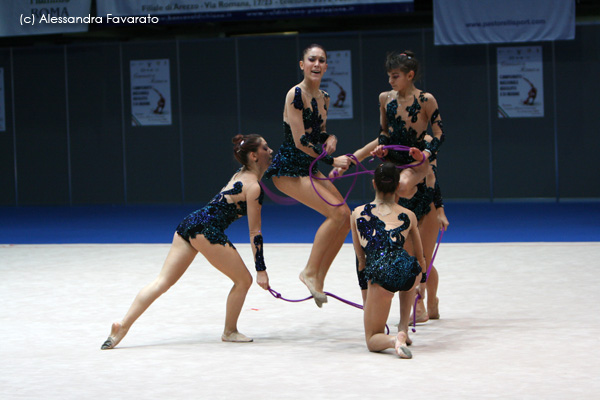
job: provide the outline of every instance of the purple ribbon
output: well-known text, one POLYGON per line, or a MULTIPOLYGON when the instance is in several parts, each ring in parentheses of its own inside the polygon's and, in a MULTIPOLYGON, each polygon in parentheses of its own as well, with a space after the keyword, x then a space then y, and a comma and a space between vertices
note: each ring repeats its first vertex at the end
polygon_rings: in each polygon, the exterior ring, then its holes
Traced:
MULTIPOLYGON (((320 198, 328 204, 335 207, 345 204, 356 183, 358 175, 367 174, 373 175, 374 171, 367 168, 352 154, 346 154, 346 156, 350 158, 355 162, 356 168, 356 172, 347 174, 340 176, 335 172, 336 176, 332 178, 326 177, 317 177, 313 175, 312 171, 315 164, 326 156, 325 146, 323 143, 322 147, 323 151, 311 162, 309 170, 309 175, 312 187, 320 198), (335 204, 331 203, 320 194, 315 185, 314 180, 326 180, 333 181, 345 177, 355 177, 343 200, 341 203, 335 204)), ((298 203, 298 201, 290 197, 278 195, 272 191, 264 184, 260 182, 261 187, 267 196, 275 203, 283 205, 293 205, 298 203)), ((384 145, 384 149, 399 151, 409 151, 411 147, 400 145, 384 145)), ((416 164, 409 164, 397 166, 398 169, 403 169, 415 167, 421 165, 425 160, 424 154, 422 160, 416 164)), ((373 157, 370 161, 371 163, 374 159, 373 157)))
MULTIPOLYGON (((312 295, 307 297, 303 299, 288 299, 283 297, 280 293, 269 287, 268 290, 274 297, 283 300, 287 302, 302 302, 313 298, 312 295)), ((345 299, 338 296, 329 292, 323 292, 328 296, 332 297, 344 303, 352 306, 356 308, 363 309, 363 306, 361 305, 345 299)))
MULTIPOLYGON (((327 155, 324 143, 323 145, 321 154, 311 162, 309 173, 311 184, 318 196, 329 205, 336 207, 345 204, 349 195, 353 189, 359 175, 366 174, 374 175, 374 171, 367 168, 352 154, 346 154, 346 156, 350 158, 355 162, 356 168, 356 172, 348 174, 344 174, 343 176, 336 176, 333 178, 325 177, 323 178, 314 176, 312 172, 315 163, 323 158, 327 155), (326 180, 333 181, 345 177, 351 177, 354 176, 354 179, 343 200, 341 203, 335 204, 331 203, 322 196, 317 189, 314 183, 314 180, 326 180), (362 171, 358 169, 362 167, 362 171)), ((382 147, 385 149, 400 151, 409 151, 410 147, 399 145, 387 145, 382 147)), ((409 164, 397 166, 398 169, 404 169, 418 166, 424 163, 425 160, 424 153, 422 159, 418 164, 409 164)))
MULTIPOLYGON (((268 290, 274 297, 283 300, 287 302, 294 302, 292 303, 302 302, 313 298, 312 295, 303 299, 287 299, 283 297, 280 293, 269 287, 268 290)), ((323 292, 328 296, 332 297, 344 303, 359 309, 363 309, 363 306, 361 305, 340 297, 336 295, 329 292, 323 292)), ((386 334, 389 334, 389 328, 386 323, 386 334)))
POLYGON ((266 195, 274 202, 278 204, 285 205, 293 205, 299 203, 298 201, 290 197, 286 196, 281 196, 277 194, 272 191, 261 181, 259 183, 261 186, 266 195))

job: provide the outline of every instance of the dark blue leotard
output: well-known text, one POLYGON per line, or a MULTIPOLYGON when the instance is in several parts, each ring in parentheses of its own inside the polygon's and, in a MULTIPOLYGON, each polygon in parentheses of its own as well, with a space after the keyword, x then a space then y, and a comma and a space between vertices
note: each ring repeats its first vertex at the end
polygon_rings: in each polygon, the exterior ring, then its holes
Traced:
MULTIPOLYGON (((283 176, 300 177, 309 175, 310 166, 314 158, 299 149, 296 146, 290 125, 285 121, 283 122, 284 132, 284 140, 278 152, 274 157, 272 163, 264 175, 267 179, 273 176, 283 176)), ((302 117, 304 125, 305 133, 300 139, 301 144, 307 147, 311 147, 317 154, 322 154, 322 145, 327 139, 329 135, 321 131, 321 127, 323 123, 323 117, 319 114, 318 105, 316 99, 311 99, 311 108, 304 108, 301 89, 296 86, 293 104, 294 108, 302 111, 302 117)), ((328 155, 321 160, 331 165, 334 159, 328 155)), ((317 170, 317 164, 316 162, 311 173, 316 174, 317 170)), ((329 97, 326 92, 322 92, 325 97, 329 97)))
MULTIPOLYGON (((403 248, 405 240, 401 233, 410 228, 410 218, 402 212, 397 218, 404 223, 397 228, 386 230, 384 222, 372 214, 372 210, 377 206, 367 203, 356 222, 356 227, 359 235, 368 242, 363 247, 366 257, 366 265, 364 271, 364 279, 374 284, 378 284, 387 290, 393 292, 410 290, 413 286, 416 278, 421 272, 421 268, 416 258, 412 256, 403 248)), ((359 272, 359 283, 361 277, 359 272)))
MULTIPOLYGON (((440 146, 444 140, 444 134, 440 140, 434 137, 429 144, 424 139, 428 131, 418 132, 410 126, 407 129, 407 123, 398 114, 398 103, 396 99, 392 99, 386 106, 386 119, 388 126, 388 132, 389 136, 381 135, 378 143, 386 145, 391 144, 415 147, 422 151, 428 149, 431 154, 428 161, 434 161, 440 146)), ((398 203, 414 212, 418 220, 429 213, 431 209, 430 205, 434 199, 434 187, 427 187, 424 181, 417 185, 417 193, 410 199, 400 198, 398 203)), ((406 108, 411 122, 415 123, 422 108, 422 103, 428 100, 424 92, 421 92, 418 98, 415 95, 413 104, 406 108)), ((404 165, 412 163, 415 161, 407 152, 403 152, 390 150, 386 158, 390 161, 398 165, 404 165)), ((437 123, 442 127, 441 121, 436 121, 440 115, 437 109, 433 114, 431 119, 431 123, 437 123)))
MULTIPOLYGON (((242 192, 243 185, 241 181, 236 181, 231 190, 225 190, 216 195, 205 207, 190 214, 180 223, 176 230, 179 235, 188 242, 197 235, 201 234, 213 244, 229 245, 234 248, 234 246, 225 234, 225 231, 232 222, 241 217, 247 215, 247 205, 246 201, 239 201, 236 203, 229 203, 226 196, 231 196, 239 194, 242 192)), ((263 201, 264 193, 261 186, 261 193, 258 200, 261 205, 263 201)))

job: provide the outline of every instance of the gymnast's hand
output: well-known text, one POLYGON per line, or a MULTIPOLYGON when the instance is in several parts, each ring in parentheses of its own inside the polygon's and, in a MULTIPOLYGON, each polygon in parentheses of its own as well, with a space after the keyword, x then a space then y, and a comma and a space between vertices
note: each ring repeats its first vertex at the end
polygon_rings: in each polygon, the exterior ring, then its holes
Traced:
POLYGON ((327 153, 329 155, 333 154, 335 152, 337 144, 337 137, 334 135, 329 135, 324 144, 325 148, 324 149, 327 153))
POLYGON ((430 166, 429 159, 430 153, 426 151, 421 151, 415 147, 411 147, 409 151, 410 156, 418 162, 415 164, 411 164, 413 170, 419 174, 422 174, 422 178, 425 178, 430 170, 430 166))
POLYGON ((424 299, 426 294, 426 282, 422 282, 417 286, 416 291, 417 295, 419 295, 421 299, 424 299))
POLYGON ((256 280, 258 285, 265 290, 269 289, 269 282, 268 275, 266 271, 258 271, 257 274, 257 278, 256 280))
POLYGON ((345 156, 339 156, 334 158, 333 165, 334 167, 342 169, 344 171, 346 171, 349 167, 351 163, 350 158, 344 155, 345 156))
POLYGON ((346 170, 342 169, 343 168, 333 167, 328 176, 331 179, 338 178, 336 177, 341 177, 346 170))
POLYGON ((409 155, 414 159, 419 162, 421 162, 423 158, 428 158, 429 153, 425 152, 421 152, 418 148, 414 147, 411 147, 409 150, 409 155))
POLYGON ((379 159, 384 159, 387 155, 388 154, 388 150, 386 149, 384 149, 384 145, 378 145, 370 154, 374 157, 381 158, 379 159))
POLYGON ((442 231, 446 231, 450 223, 445 214, 445 211, 443 207, 436 208, 437 212, 437 218, 439 226, 442 231))

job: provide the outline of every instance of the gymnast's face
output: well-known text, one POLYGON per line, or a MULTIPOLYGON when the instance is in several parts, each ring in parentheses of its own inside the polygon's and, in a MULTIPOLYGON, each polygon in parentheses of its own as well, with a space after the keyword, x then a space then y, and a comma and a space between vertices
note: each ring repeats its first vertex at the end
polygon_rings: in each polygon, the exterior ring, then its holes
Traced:
POLYGON ((414 71, 410 71, 406 73, 399 69, 394 69, 389 71, 388 72, 388 79, 389 83, 393 89, 400 92, 408 88, 412 85, 414 77, 414 71))
POLYGON ((268 145, 264 138, 261 138, 261 142, 255 153, 257 158, 257 163, 265 169, 271 164, 273 151, 268 145))
POLYGON ((320 81, 323 75, 327 69, 327 59, 326 54, 324 50, 318 47, 314 47, 309 49, 300 63, 300 68, 304 73, 305 79, 316 80, 320 81))

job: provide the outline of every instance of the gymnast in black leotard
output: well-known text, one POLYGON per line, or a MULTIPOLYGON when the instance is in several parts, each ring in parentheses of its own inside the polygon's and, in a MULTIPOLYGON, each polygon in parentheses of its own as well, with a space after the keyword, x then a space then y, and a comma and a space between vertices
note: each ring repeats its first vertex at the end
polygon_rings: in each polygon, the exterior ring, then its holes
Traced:
POLYGON ((234 284, 227 298, 225 325, 221 340, 231 342, 249 342, 253 340, 238 331, 237 322, 247 293, 252 283, 252 277, 239 254, 225 234, 225 229, 234 221, 242 216, 248 216, 251 246, 253 250, 258 284, 265 290, 270 287, 263 254, 263 239, 261 231, 261 213, 263 192, 259 182, 271 162, 272 152, 263 138, 258 135, 237 135, 233 139, 235 157, 243 166, 233 176, 220 193, 213 198, 205 207, 187 216, 177 227, 169 253, 157 278, 139 292, 123 319, 119 322, 113 323, 110 335, 100 348, 105 349, 113 349, 127 333, 131 326, 155 300, 177 282, 192 262, 197 254, 201 253, 211 264, 233 281, 234 284))
MULTIPOLYGON (((407 154, 381 150, 384 144, 400 144, 414 146, 422 150, 427 159, 427 169, 424 177, 419 176, 411 169, 402 172, 401 181, 400 204, 413 210, 418 217, 420 234, 427 266, 431 263, 439 229, 447 229, 448 223, 443 206, 437 207, 441 204, 441 193, 438 186, 436 195, 436 174, 434 170, 437 166, 438 152, 445 139, 444 128, 437 101, 433 95, 415 87, 414 82, 418 80, 421 68, 420 63, 411 50, 389 53, 386 59, 386 68, 392 90, 381 93, 379 97, 380 109, 380 119, 382 130, 378 139, 379 145, 373 152, 397 164, 403 164, 412 160, 401 159, 407 154), (426 129, 431 126, 431 135, 426 129)), ((417 304, 416 313, 417 323, 440 318, 437 292, 439 277, 437 269, 433 266, 427 279, 427 290, 417 304)))
MULTIPOLYGON (((273 182, 280 191, 322 214, 326 219, 317 230, 309 258, 299 278, 308 288, 318 307, 327 302, 327 297, 324 292, 324 283, 328 270, 342 246, 349 231, 349 222, 350 210, 342 196, 332 182, 325 180, 315 180, 312 184, 309 175, 310 164, 325 150, 328 155, 320 160, 343 170, 349 166, 349 159, 345 156, 332 157, 337 145, 337 139, 334 135, 328 134, 326 129, 327 113, 330 101, 329 95, 320 89, 321 80, 327 69, 327 54, 323 47, 317 44, 311 44, 304 50, 299 64, 304 76, 302 82, 288 90, 285 101, 283 114, 284 126, 284 141, 265 176, 272 177, 273 182), (330 204, 342 204, 337 207, 330 204)), ((325 178, 315 165, 312 172, 316 178, 325 178)))
MULTIPOLYGON (((438 151, 445 139, 442 120, 435 97, 430 93, 417 89, 414 83, 418 80, 420 72, 420 64, 412 51, 406 49, 403 53, 392 52, 387 55, 385 65, 391 90, 380 93, 379 97, 380 111, 380 128, 378 137, 353 154, 360 162, 371 154, 380 157, 399 165, 413 164, 416 160, 413 153, 385 149, 384 145, 402 145, 420 149, 427 160, 421 166, 403 169, 400 177, 399 204, 409 209, 415 213, 419 222, 419 228, 427 265, 431 262, 439 230, 448 228, 449 223, 446 217, 436 173, 438 151), (427 133, 430 126, 431 134, 427 133)), ((428 281, 426 297, 427 309, 422 298, 417 305, 417 323, 439 318, 437 291, 439 275, 436 268, 432 267, 428 281)), ((330 177, 333 173, 342 174, 342 170, 331 170, 330 177)), ((411 244, 407 242, 406 249, 412 253, 411 244)))
MULTIPOLYGON (((373 182, 376 192, 376 197, 372 202, 358 207, 353 211, 351 219, 351 228, 354 246, 358 262, 359 281, 363 279, 367 286, 361 286, 364 304, 364 324, 367 346, 370 351, 381 351, 388 348, 394 348, 400 358, 412 358, 411 353, 406 346, 410 343, 408 328, 411 305, 415 294, 414 290, 419 283, 421 275, 426 269, 416 218, 413 212, 397 204, 396 193, 399 183, 399 171, 393 163, 387 162, 376 167, 373 182), (398 335, 392 336, 384 333, 385 326, 395 291, 401 293, 401 319, 398 335), (410 239, 418 257, 411 256, 404 248, 406 239, 410 239)), ((423 290, 427 285, 422 283, 423 290)))

